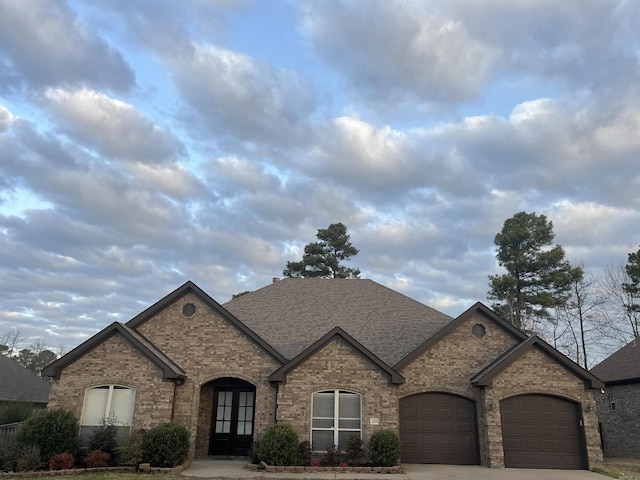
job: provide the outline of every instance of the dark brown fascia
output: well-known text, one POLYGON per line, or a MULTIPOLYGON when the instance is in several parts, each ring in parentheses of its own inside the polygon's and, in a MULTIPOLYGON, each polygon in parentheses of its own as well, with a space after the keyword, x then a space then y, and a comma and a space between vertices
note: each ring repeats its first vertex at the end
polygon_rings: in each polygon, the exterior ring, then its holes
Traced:
POLYGON ((229 312, 204 291, 191 281, 187 282, 148 308, 126 323, 127 326, 135 329, 150 319, 159 312, 186 295, 189 291, 193 291, 197 295, 213 310, 266 352, 281 364, 285 364, 288 360, 257 334, 229 312))
POLYGON ((605 387, 621 385, 627 384, 631 384, 640 383, 640 377, 637 378, 621 379, 618 380, 604 381, 605 387))
POLYGON ((526 334, 498 316, 498 315, 479 301, 459 316, 450 322, 396 364, 393 368, 398 371, 400 371, 411 363, 470 318, 476 313, 479 313, 495 323, 509 334, 518 340, 524 340, 528 338, 526 334))
POLYGON ((384 362, 364 346, 339 327, 334 328, 287 363, 271 374, 270 381, 277 383, 286 383, 286 377, 288 373, 302 363, 308 358, 312 356, 334 339, 339 337, 346 342, 366 358, 387 374, 391 384, 403 384, 405 379, 395 370, 384 362))
POLYGON ((145 341, 138 336, 138 334, 126 326, 117 321, 110 325, 62 357, 46 367, 42 372, 42 376, 47 376, 55 378, 59 378, 62 371, 68 365, 77 360, 101 344, 114 335, 119 334, 146 357, 163 372, 163 380, 184 380, 186 376, 185 372, 158 349, 154 346, 155 351, 145 344, 145 341))
POLYGON ((479 372, 470 379, 472 385, 480 387, 491 386, 494 378, 535 346, 539 347, 546 354, 550 356, 572 373, 583 380, 586 388, 595 389, 604 388, 604 383, 592 374, 552 347, 536 335, 534 335, 506 352, 500 357, 479 372))

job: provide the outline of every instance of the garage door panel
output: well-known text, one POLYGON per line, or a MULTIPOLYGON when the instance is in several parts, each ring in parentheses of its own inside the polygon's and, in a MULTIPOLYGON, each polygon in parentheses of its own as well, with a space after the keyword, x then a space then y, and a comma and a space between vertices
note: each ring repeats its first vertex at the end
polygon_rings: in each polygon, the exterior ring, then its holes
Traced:
POLYGON ((584 444, 580 427, 580 413, 579 406, 567 400, 551 396, 537 395, 523 395, 506 399, 501 402, 501 414, 505 467, 528 468, 582 469, 586 467, 584 444))
POLYGON ((434 393, 424 393, 405 398, 400 401, 400 425, 402 445, 402 461, 406 463, 479 464, 476 418, 475 413, 475 403, 470 400, 453 395, 434 393))

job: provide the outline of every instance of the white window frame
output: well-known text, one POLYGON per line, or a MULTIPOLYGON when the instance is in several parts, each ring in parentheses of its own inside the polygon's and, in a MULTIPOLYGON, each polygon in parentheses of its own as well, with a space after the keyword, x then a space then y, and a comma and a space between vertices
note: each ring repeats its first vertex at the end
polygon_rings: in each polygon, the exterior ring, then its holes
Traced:
POLYGON ((125 385, 115 384, 104 384, 88 387, 85 391, 85 395, 82 414, 81 427, 92 427, 101 426, 103 422, 107 421, 116 426, 131 426, 135 405, 135 401, 137 392, 136 389, 125 385), (90 390, 103 389, 108 386, 107 402, 106 402, 104 414, 101 418, 101 422, 97 424, 87 422, 85 418, 88 410, 87 407, 87 402, 90 390), (112 411, 113 395, 116 388, 129 390, 133 392, 130 416, 126 419, 121 419, 116 416, 111 415, 112 411))
POLYGON ((319 452, 325 451, 326 445, 319 448, 314 447, 313 442, 313 433, 316 431, 333 431, 333 443, 338 450, 339 446, 339 438, 341 432, 350 432, 362 438, 362 393, 351 391, 344 389, 326 389, 317 391, 312 394, 311 411, 311 433, 310 437, 311 441, 311 450, 319 452), (329 417, 314 417, 314 404, 316 394, 333 393, 334 401, 334 406, 333 427, 314 427, 314 419, 329 419, 329 417), (352 395, 357 395, 359 405, 359 418, 344 417, 340 417, 339 401, 341 392, 352 395), (359 428, 340 428, 340 419, 345 420, 359 420, 359 428))

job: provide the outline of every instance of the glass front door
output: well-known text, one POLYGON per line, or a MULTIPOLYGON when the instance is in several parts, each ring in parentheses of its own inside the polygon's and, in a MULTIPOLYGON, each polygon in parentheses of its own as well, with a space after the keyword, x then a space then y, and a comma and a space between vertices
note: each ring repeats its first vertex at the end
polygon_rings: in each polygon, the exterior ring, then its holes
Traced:
POLYGON ((249 454, 253 438, 253 429, 255 398, 255 388, 248 385, 222 385, 214 387, 214 395, 210 448, 209 455, 238 455, 245 456, 249 454))

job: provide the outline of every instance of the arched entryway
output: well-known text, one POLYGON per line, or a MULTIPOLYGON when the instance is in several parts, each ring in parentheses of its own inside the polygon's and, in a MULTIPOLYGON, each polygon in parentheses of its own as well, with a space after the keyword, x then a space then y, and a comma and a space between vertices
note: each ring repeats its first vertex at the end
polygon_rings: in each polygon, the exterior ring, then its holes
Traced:
POLYGON ((580 405, 565 399, 547 395, 529 394, 510 397, 501 401, 501 418, 505 466, 515 468, 587 469, 586 453, 580 405))
POLYGON ((479 464, 478 438, 475 405, 474 401, 460 396, 444 393, 420 393, 400 399, 400 430, 402 446, 402 463, 430 463, 463 465, 479 464))
POLYGON ((209 455, 248 455, 253 441, 254 418, 256 390, 255 386, 243 380, 236 378, 224 377, 211 382, 213 389, 213 396, 211 432, 209 446, 209 455))

